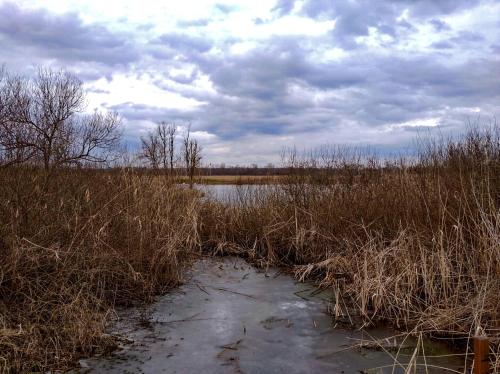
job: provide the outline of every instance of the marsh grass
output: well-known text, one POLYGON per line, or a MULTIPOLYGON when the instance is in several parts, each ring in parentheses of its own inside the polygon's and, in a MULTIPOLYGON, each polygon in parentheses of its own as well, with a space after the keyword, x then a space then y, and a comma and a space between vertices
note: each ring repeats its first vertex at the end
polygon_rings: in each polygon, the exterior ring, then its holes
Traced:
POLYGON ((454 336, 457 340, 480 332, 489 336, 498 345, 500 298, 500 133, 497 126, 486 130, 472 129, 461 140, 429 140, 421 144, 419 156, 412 160, 383 161, 353 149, 337 147, 323 149, 305 156, 292 152, 286 156, 290 172, 282 184, 224 206, 208 202, 203 211, 203 242, 213 253, 234 253, 245 256, 264 266, 277 265, 292 267, 298 280, 313 279, 325 287, 331 288, 337 296, 331 309, 334 319, 356 321, 365 326, 386 321, 398 328, 436 336, 454 336))
POLYGON ((472 130, 459 141, 429 141, 423 145, 418 158, 387 162, 349 148, 325 148, 305 156, 292 152, 287 155, 288 175, 280 177, 280 183, 253 189, 229 204, 199 198, 198 193, 176 187, 168 176, 132 171, 58 170, 49 177, 38 169, 23 166, 0 169, 0 369, 4 371, 39 371, 70 368, 81 357, 113 349, 117 339, 104 333, 116 306, 147 302, 178 284, 191 254, 202 250, 211 255, 238 254, 261 266, 279 265, 292 269, 299 280, 311 279, 332 290, 335 296, 330 309, 335 320, 364 326, 388 322, 398 328, 418 334, 452 337, 461 342, 477 333, 486 334, 493 339, 494 363, 498 369, 498 352, 500 296, 500 135, 497 127, 487 131, 472 130))
POLYGON ((195 221, 197 199, 188 191, 182 191, 172 187, 164 178, 124 172, 110 173, 87 171, 62 171, 52 176, 48 183, 38 170, 26 168, 3 170, 0 185, 1 194, 0 209, 1 225, 0 248, 1 263, 0 284, 0 370, 20 372, 67 368, 73 366, 78 358, 113 348, 117 340, 103 332, 116 306, 151 300, 154 295, 177 285, 182 277, 182 268, 188 258, 190 250, 198 245, 195 221))

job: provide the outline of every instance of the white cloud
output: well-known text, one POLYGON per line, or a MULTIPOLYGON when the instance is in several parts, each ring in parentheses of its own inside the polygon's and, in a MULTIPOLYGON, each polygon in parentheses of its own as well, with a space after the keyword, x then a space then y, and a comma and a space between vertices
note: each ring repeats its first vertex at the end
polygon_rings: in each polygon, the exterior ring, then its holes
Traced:
POLYGON ((455 130, 472 115, 491 116, 500 114, 500 84, 499 2, 485 0, 474 6, 464 1, 448 1, 439 6, 424 2, 359 1, 341 0, 335 1, 301 0, 294 3, 280 2, 285 9, 274 9, 278 2, 265 0, 186 0, 182 1, 20 0, 13 3, 0 0, 0 18, 0 41, 5 44, 4 58, 9 68, 32 72, 31 63, 63 67, 81 76, 89 90, 89 109, 108 108, 121 110, 125 118, 126 140, 133 143, 159 120, 173 121, 183 126, 192 122, 192 135, 203 143, 206 162, 247 163, 278 162, 281 148, 295 144, 302 147, 313 147, 324 143, 377 144, 393 147, 407 144, 418 129, 449 126, 455 130))
POLYGON ((92 90, 100 90, 104 91, 103 93, 89 91, 89 106, 91 109, 101 107, 104 102, 108 107, 129 102, 155 107, 170 108, 190 111, 204 104, 194 99, 185 97, 177 93, 161 89, 154 85, 147 76, 142 76, 115 74, 110 82, 104 77, 90 84, 88 88, 92 90))

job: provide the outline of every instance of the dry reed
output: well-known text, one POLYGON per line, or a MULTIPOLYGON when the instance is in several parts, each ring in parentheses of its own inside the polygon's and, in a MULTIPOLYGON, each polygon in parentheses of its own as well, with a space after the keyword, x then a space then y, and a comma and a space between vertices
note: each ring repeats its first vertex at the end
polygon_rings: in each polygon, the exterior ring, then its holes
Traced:
POLYGON ((126 305, 149 300, 156 294, 177 285, 181 279, 182 270, 191 249, 198 245, 195 221, 198 202, 190 192, 174 188, 162 178, 151 176, 139 176, 132 173, 106 173, 94 171, 60 171, 48 180, 38 170, 22 167, 2 171, 0 185, 1 194, 0 209, 1 224, 0 249, 0 371, 26 372, 70 368, 79 357, 102 352, 114 347, 115 339, 103 333, 116 305, 126 305))
POLYGON ((281 185, 267 187, 265 191, 243 196, 227 206, 208 202, 204 207, 201 231, 205 248, 214 253, 234 253, 248 257, 260 264, 292 266, 298 279, 311 278, 333 290, 338 297, 331 309, 337 319, 359 320, 364 326, 387 320, 398 328, 438 335, 469 336, 480 330, 499 342, 500 279, 500 132, 497 126, 486 130, 472 129, 458 141, 427 141, 421 145, 419 156, 412 160, 383 161, 355 150, 340 147, 324 148, 305 157, 299 157, 295 151, 288 154, 289 173, 281 185))
MULTIPOLYGON (((65 369, 74 365, 78 358, 113 348, 115 340, 103 332, 115 306, 147 301, 179 283, 184 265, 195 248, 202 248, 210 254, 239 254, 263 266, 276 265, 291 267, 299 279, 312 279, 332 289, 336 297, 331 309, 334 319, 360 322, 367 325, 387 320, 397 327, 419 333, 453 335, 458 338, 482 331, 498 342, 500 299, 500 136, 498 127, 488 131, 472 130, 460 141, 428 142, 416 159, 385 162, 345 148, 325 148, 305 159, 292 152, 288 156, 289 173, 276 184, 258 188, 228 204, 198 198, 192 191, 178 189, 165 177, 122 171, 61 170, 48 178, 38 170, 25 166, 0 170, 0 369, 18 371, 65 369)), ((494 344, 496 364, 498 368, 498 344, 494 344)))

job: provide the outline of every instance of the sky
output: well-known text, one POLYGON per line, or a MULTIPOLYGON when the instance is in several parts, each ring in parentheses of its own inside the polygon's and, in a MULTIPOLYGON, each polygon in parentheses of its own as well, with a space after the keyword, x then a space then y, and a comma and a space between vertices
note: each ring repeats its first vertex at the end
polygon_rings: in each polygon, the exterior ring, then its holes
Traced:
POLYGON ((11 72, 30 75, 41 65, 69 71, 78 75, 88 93, 88 112, 95 109, 117 111, 123 119, 124 142, 131 151, 137 149, 140 138, 161 121, 176 123, 181 130, 190 123, 194 137, 203 145, 204 163, 249 164, 279 163, 282 148, 294 146, 302 150, 328 144, 369 145, 387 154, 405 152, 413 147, 415 137, 430 132, 457 134, 463 132, 469 122, 487 125, 500 116, 500 1, 452 0, 279 0, 213 1, 209 0, 143 1, 121 0, 44 0, 0 1, 0 60, 11 72))

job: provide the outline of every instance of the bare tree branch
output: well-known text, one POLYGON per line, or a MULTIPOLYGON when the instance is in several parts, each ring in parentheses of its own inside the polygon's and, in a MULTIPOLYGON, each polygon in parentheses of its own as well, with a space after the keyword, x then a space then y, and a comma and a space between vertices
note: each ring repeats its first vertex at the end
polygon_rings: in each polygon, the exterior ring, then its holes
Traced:
POLYGON ((141 137, 141 147, 142 149, 141 156, 149 162, 150 166, 156 169, 161 167, 165 170, 170 169, 170 174, 173 174, 175 157, 175 141, 177 129, 175 124, 169 124, 164 121, 157 125, 154 131, 148 133, 147 137, 141 137))
POLYGON ((73 75, 62 71, 55 72, 49 69, 40 68, 36 77, 31 79, 18 76, 9 76, 3 70, 0 76, 0 142, 2 157, 10 159, 12 163, 29 161, 42 164, 46 171, 59 166, 84 162, 104 162, 110 160, 114 149, 118 146, 121 135, 119 131, 120 121, 117 113, 103 114, 96 112, 91 115, 83 115, 85 96, 81 81, 73 75))
POLYGON ((159 168, 161 156, 160 151, 160 142, 158 134, 154 132, 149 132, 146 137, 141 137, 141 149, 142 147, 141 157, 147 160, 152 168, 157 169, 159 168))
POLYGON ((201 147, 196 140, 190 138, 190 126, 189 126, 183 140, 184 150, 184 159, 186 168, 186 172, 188 176, 189 180, 190 187, 192 188, 194 181, 194 176, 196 171, 199 167, 201 163, 202 156, 201 155, 201 147))

